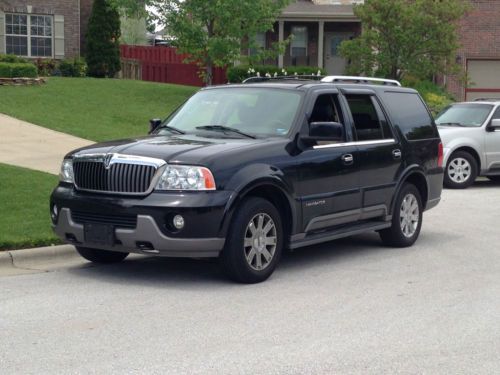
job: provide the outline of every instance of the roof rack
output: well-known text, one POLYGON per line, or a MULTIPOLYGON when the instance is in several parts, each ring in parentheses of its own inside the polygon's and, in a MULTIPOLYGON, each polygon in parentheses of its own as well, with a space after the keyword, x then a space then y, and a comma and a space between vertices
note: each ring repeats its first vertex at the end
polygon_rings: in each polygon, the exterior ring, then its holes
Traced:
POLYGON ((325 76, 315 75, 287 75, 285 76, 273 76, 269 77, 263 76, 256 76, 250 77, 244 80, 242 83, 249 83, 262 82, 274 80, 296 80, 300 81, 313 80, 320 80, 325 76))
POLYGON ((473 100, 476 101, 484 101, 495 102, 500 101, 500 98, 477 98, 473 100))
POLYGON ((352 83, 361 83, 363 84, 376 83, 384 85, 397 86, 401 86, 401 83, 399 81, 390 79, 374 78, 370 77, 352 76, 326 76, 321 79, 322 82, 327 82, 331 83, 335 82, 352 83))

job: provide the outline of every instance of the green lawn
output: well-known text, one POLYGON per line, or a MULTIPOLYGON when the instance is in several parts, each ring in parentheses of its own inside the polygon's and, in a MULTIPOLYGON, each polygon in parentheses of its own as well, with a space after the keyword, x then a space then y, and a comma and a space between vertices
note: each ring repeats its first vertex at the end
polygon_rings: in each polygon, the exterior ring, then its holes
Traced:
POLYGON ((57 185, 58 177, 48 174, 27 169, 0 164, 0 250, 30 247, 48 245, 60 242, 53 233, 50 226, 49 205, 49 197, 52 190, 57 185))
POLYGON ((164 118, 198 89, 194 87, 127 80, 80 78, 65 78, 51 77, 46 84, 39 86, 0 86, 0 112, 42 126, 74 135, 91 140, 100 141, 143 135, 147 133, 150 118, 164 118))

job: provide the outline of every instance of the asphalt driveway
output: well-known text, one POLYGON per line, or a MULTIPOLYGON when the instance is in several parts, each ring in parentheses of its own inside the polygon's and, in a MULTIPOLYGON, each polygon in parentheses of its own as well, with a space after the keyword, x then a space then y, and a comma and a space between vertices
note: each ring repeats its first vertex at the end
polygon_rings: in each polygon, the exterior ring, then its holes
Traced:
POLYGON ((482 180, 466 191, 444 190, 442 204, 425 214, 421 237, 415 246, 407 249, 383 248, 376 234, 368 234, 299 250, 286 255, 281 266, 269 281, 256 285, 234 285, 220 276, 216 262, 207 261, 161 259, 135 256, 118 265, 90 267, 85 263, 51 272, 0 277, 0 367, 3 373, 94 373, 299 374, 422 373, 489 374, 498 373, 500 365, 500 186, 482 180))

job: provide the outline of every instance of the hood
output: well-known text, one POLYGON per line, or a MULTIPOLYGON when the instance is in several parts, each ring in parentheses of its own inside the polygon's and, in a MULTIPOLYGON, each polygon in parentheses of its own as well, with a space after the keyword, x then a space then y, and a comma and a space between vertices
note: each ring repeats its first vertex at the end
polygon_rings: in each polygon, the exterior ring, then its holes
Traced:
POLYGON ((67 156, 91 154, 102 154, 115 153, 136 156, 142 156, 155 158, 164 160, 167 162, 182 163, 185 157, 192 161, 194 156, 201 161, 207 158, 224 152, 230 150, 244 147, 267 141, 262 139, 251 139, 207 138, 189 134, 184 135, 156 135, 133 139, 128 139, 94 144, 74 151, 67 156))
POLYGON ((470 127, 448 126, 438 126, 438 130, 441 138, 445 146, 449 142, 454 139, 462 137, 470 137, 474 133, 482 129, 478 127, 470 127))

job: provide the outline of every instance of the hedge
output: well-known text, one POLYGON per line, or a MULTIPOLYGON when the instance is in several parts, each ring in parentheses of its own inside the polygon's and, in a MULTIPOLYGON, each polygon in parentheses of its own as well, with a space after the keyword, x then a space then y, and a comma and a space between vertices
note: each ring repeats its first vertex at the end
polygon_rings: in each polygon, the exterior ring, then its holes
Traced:
POLYGON ((0 54, 0 62, 11 63, 27 63, 30 61, 26 59, 12 54, 0 54))
POLYGON ((319 75, 326 75, 326 70, 317 67, 305 66, 291 66, 282 68, 272 65, 251 66, 247 65, 238 65, 227 69, 227 78, 230 83, 237 83, 241 82, 247 78, 259 75, 263 77, 267 75, 273 76, 277 75, 282 76, 286 75, 291 76, 296 75, 319 75))
POLYGON ((37 77, 37 70, 36 66, 30 63, 14 63, 0 62, 0 78, 15 78, 22 77, 33 78, 37 77))

